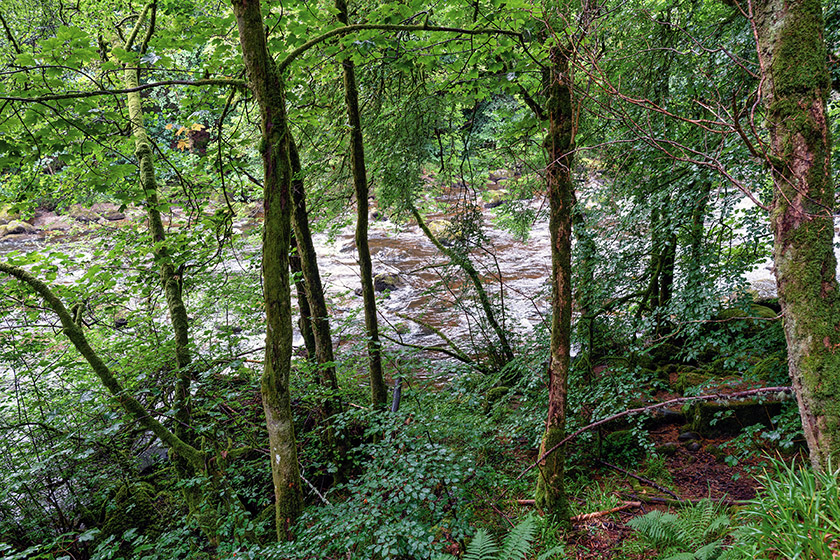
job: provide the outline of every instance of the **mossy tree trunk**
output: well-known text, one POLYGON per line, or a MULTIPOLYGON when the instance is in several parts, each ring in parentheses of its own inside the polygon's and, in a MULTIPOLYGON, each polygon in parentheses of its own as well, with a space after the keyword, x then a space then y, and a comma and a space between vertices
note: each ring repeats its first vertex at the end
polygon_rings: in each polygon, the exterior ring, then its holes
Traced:
POLYGON ((262 139, 260 148, 264 169, 264 199, 265 211, 263 241, 264 298, 266 313, 266 350, 261 385, 262 400, 268 429, 272 475, 276 501, 275 510, 278 539, 292 538, 291 528, 302 508, 299 471, 289 388, 292 348, 292 322, 289 268, 289 256, 293 202, 291 196, 292 173, 284 85, 267 51, 259 0, 233 0, 233 8, 238 27, 240 42, 249 82, 260 109, 262 139))
POLYGON ((831 90, 824 37, 825 28, 820 0, 761 0, 754 3, 762 79, 761 88, 770 138, 769 159, 775 190, 770 220, 774 236, 774 263, 788 349, 789 370, 796 393, 804 431, 814 468, 824 470, 833 456, 835 469, 840 455, 840 295, 836 278, 836 259, 833 251, 834 221, 833 211, 834 191, 830 167, 830 139, 825 102, 831 90))
MULTIPOLYGON (((549 367, 549 405, 545 431, 540 448, 540 457, 565 437, 568 382, 570 363, 572 292, 571 262, 572 218, 575 201, 574 185, 571 173, 572 169, 575 132, 572 99, 572 79, 570 75, 570 45, 556 45, 549 49, 550 79, 548 90, 549 96, 546 112, 549 118, 549 130, 544 142, 548 160, 546 172, 550 214, 550 230, 552 265, 552 318, 549 367)), ((569 510, 564 484, 565 451, 560 449, 540 462, 535 505, 562 523, 568 524, 569 510)))
POLYGON ((308 360, 314 360, 316 355, 314 334, 312 330, 311 313, 302 272, 302 265, 296 240, 293 234, 290 241, 290 268, 295 286, 297 297, 300 318, 298 327, 304 340, 304 344, 307 354, 308 360))
MULTIPOLYGON (((355 234, 355 241, 358 254, 363 297, 365 324, 368 342, 369 376, 372 403, 375 408, 385 407, 387 400, 387 392, 384 380, 382 365, 371 257, 368 240, 369 207, 368 202, 369 193, 360 115, 354 65, 352 59, 348 58, 342 62, 345 97, 350 133, 350 158, 357 209, 357 220, 355 234)), ((348 26, 347 4, 345 0, 336 0, 339 22, 348 26)))
MULTIPOLYGON (((155 261, 159 266, 159 276, 166 300, 175 340, 176 378, 174 404, 174 434, 181 440, 190 445, 195 444, 189 400, 191 380, 189 369, 191 359, 188 318, 182 292, 184 266, 176 266, 166 242, 166 234, 159 209, 159 196, 151 141, 145 127, 141 95, 139 91, 127 93, 127 107, 139 170, 141 187, 146 203, 146 209, 154 250, 155 261)), ((202 526, 213 544, 217 544, 215 535, 216 521, 207 515, 202 515, 198 512, 205 498, 202 487, 196 485, 184 486, 184 496, 192 514, 200 516, 202 526)), ((130 51, 146 19, 147 12, 151 9, 146 35, 139 48, 143 52, 155 28, 156 3, 151 1, 142 12, 124 45, 125 50, 130 51)), ((178 476, 184 481, 203 473, 204 469, 196 471, 187 459, 176 452, 172 458, 178 476)), ((123 69, 126 89, 138 88, 139 84, 139 68, 127 66, 123 69)))
POLYGON ((341 410, 341 403, 337 394, 338 386, 336 375, 330 325, 324 290, 320 275, 314 244, 309 226, 305 189, 302 174, 302 166, 296 144, 289 131, 287 131, 292 178, 291 189, 293 204, 292 224, 297 245, 306 296, 309 307, 310 326, 315 350, 315 360, 318 365, 318 382, 330 390, 332 395, 323 402, 323 417, 327 418, 341 410))

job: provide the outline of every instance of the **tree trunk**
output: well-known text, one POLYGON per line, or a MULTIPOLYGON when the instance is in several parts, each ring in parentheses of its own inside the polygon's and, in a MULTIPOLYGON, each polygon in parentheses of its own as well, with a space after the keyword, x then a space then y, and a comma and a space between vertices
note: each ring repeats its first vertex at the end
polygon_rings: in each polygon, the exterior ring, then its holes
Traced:
POLYGON ((302 272, 302 265, 296 240, 293 234, 290 240, 290 269, 293 274, 297 297, 300 317, 298 325, 302 335, 308 359, 314 361, 316 355, 314 334, 312 328, 311 313, 302 272))
MULTIPOLYGON (((550 75, 548 108, 549 131, 544 143, 548 156, 546 173, 550 213, 550 227, 552 262, 552 322, 549 367, 549 404, 546 428, 540 449, 540 457, 565 437, 568 376, 570 365, 570 344, 572 301, 571 264, 572 216, 575 201, 574 184, 571 177, 575 132, 569 59, 571 52, 569 45, 552 46, 549 51, 550 75)), ((565 450, 561 449, 541 461, 536 492, 536 505, 565 525, 569 520, 569 508, 564 486, 565 450)))
POLYGON ((311 327, 315 348, 315 356, 318 367, 318 378, 320 383, 332 391, 332 396, 324 401, 323 417, 327 418, 341 410, 341 403, 337 394, 338 386, 335 369, 331 332, 325 296, 318 266, 317 257, 309 225, 301 163, 299 153, 292 137, 287 130, 292 175, 291 189, 294 208, 292 220, 302 271, 304 285, 310 312, 311 327))
MULTIPOLYGON (((354 63, 348 58, 342 62, 345 97, 350 129, 350 157, 357 209, 357 220, 355 238, 359 261, 364 307, 365 326, 367 332, 371 397, 373 406, 377 408, 386 406, 387 392, 383 376, 375 294, 373 281, 372 264, 368 241, 368 216, 369 212, 368 199, 369 195, 359 106, 354 63)), ((348 25, 347 4, 345 0, 336 0, 336 7, 339 11, 338 18, 342 24, 348 25)))
POLYGON ((804 431, 814 469, 825 470, 833 456, 835 469, 840 458, 840 306, 833 241, 833 187, 830 168, 830 141, 825 102, 831 89, 826 60, 823 17, 819 0, 762 0, 755 3, 762 81, 761 87, 770 137, 770 163, 775 190, 771 221, 774 238, 774 263, 788 349, 789 370, 796 393, 804 431))
MULTIPOLYGON (((127 106, 140 174, 140 184, 146 200, 146 208, 154 249, 155 262, 159 263, 159 275, 175 337, 176 378, 174 404, 174 435, 189 446, 195 445, 189 400, 191 379, 188 367, 191 361, 188 318, 182 295, 183 267, 176 269, 166 243, 166 235, 159 209, 159 201, 151 142, 145 129, 141 95, 139 91, 127 93, 127 106)), ((189 484, 182 489, 191 514, 197 515, 203 528, 211 543, 218 544, 216 533, 217 519, 211 514, 201 514, 201 507, 205 497, 203 487, 189 484)), ((142 12, 123 47, 130 51, 145 20, 149 6, 152 11, 147 34, 141 46, 142 51, 154 30, 154 19, 156 4, 152 2, 142 12)), ((172 461, 180 480, 192 479, 204 470, 197 471, 183 455, 173 452, 172 461)), ((124 81, 127 89, 137 88, 139 84, 139 68, 125 66, 124 81)))
POLYGON ((260 147, 264 168, 264 199, 265 211, 263 241, 264 298, 266 311, 266 350, 261 385, 262 400, 268 429, 272 475, 276 501, 275 507, 277 539, 292 538, 291 528, 302 508, 299 471, 289 389, 292 348, 292 320, 289 278, 289 256, 292 208, 291 189, 292 174, 284 86, 267 51, 259 0, 233 0, 233 9, 236 17, 243 57, 251 87, 260 108, 262 138, 260 147))

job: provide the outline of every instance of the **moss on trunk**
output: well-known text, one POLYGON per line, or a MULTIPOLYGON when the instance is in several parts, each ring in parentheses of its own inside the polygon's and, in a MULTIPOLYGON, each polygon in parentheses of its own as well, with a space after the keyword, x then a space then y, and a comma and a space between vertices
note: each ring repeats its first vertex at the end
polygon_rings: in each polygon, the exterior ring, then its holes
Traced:
POLYGON ((233 4, 243 56, 250 85, 260 108, 262 141, 261 152, 264 169, 264 196, 265 212, 263 242, 264 297, 266 316, 266 346, 261 391, 269 438, 269 456, 276 502, 275 510, 278 539, 292 538, 292 526, 303 509, 293 421, 290 402, 289 383, 292 349, 292 321, 289 270, 289 255, 293 204, 291 196, 292 171, 284 86, 267 51, 259 0, 234 0, 233 4))
POLYGON ((763 100, 767 113, 766 125, 770 134, 770 163, 775 189, 771 220, 774 237, 774 261, 780 302, 783 310, 790 373, 797 396, 804 431, 814 468, 824 470, 832 456, 836 462, 840 454, 840 299, 836 277, 836 261, 833 250, 833 210, 834 190, 830 167, 830 141, 825 101, 830 91, 824 36, 824 25, 820 0, 763 0, 755 4, 755 18, 759 39, 763 100))
MULTIPOLYGON (((571 257, 572 219, 575 197, 572 170, 575 132, 572 99, 572 85, 569 70, 570 49, 565 45, 551 47, 549 51, 550 73, 548 111, 549 131, 544 143, 548 159, 546 171, 549 203, 552 264, 552 323, 549 366, 549 406, 545 432, 540 449, 540 457, 565 437, 568 378, 570 363, 572 294, 571 257)), ((562 448, 541 462, 536 494, 536 505, 565 525, 569 523, 569 510, 564 484, 564 455, 562 448)))

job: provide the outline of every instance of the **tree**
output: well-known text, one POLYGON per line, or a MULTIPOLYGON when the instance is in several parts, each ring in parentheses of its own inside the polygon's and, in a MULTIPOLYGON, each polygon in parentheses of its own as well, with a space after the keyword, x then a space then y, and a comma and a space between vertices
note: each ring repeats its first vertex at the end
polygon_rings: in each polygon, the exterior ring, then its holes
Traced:
POLYGON ((770 218, 774 239, 774 263, 787 340, 789 371, 795 388, 804 430, 814 468, 824 472, 832 459, 840 459, 840 289, 836 277, 837 264, 833 249, 834 223, 834 186, 831 173, 831 144, 826 103, 831 87, 824 36, 826 31, 819 0, 761 0, 744 6, 756 30, 761 78, 760 90, 767 117, 766 126, 769 132, 768 159, 774 186, 774 196, 770 218))

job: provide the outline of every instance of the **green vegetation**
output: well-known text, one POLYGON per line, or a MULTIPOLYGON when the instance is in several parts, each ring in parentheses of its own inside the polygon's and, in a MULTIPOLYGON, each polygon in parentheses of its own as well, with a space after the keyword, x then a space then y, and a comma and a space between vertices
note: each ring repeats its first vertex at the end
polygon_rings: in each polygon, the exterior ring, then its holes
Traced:
POLYGON ((122 0, 7 0, 0 11, 0 555, 14 560, 327 559, 544 560, 574 558, 833 558, 840 554, 837 465, 840 460, 840 290, 836 276, 832 132, 837 131, 840 8, 811 0, 566 2, 316 2, 148 0, 140 5, 122 0))

